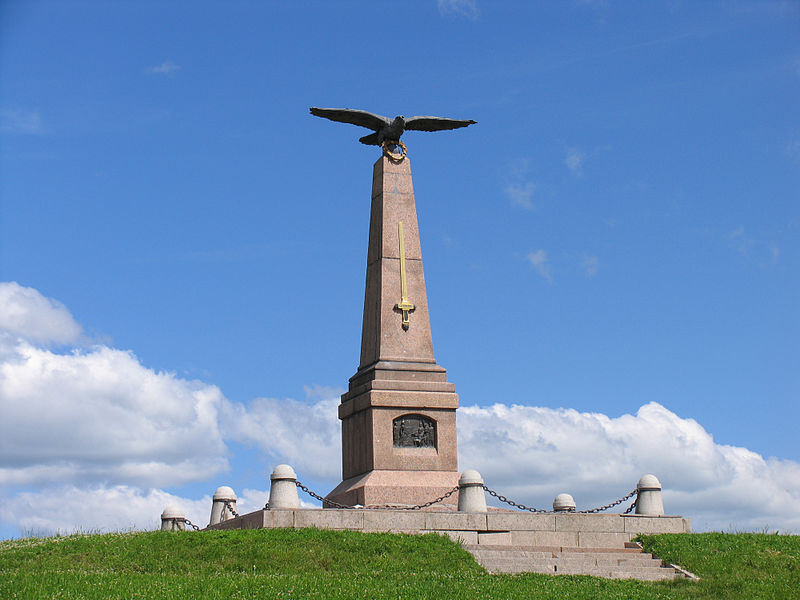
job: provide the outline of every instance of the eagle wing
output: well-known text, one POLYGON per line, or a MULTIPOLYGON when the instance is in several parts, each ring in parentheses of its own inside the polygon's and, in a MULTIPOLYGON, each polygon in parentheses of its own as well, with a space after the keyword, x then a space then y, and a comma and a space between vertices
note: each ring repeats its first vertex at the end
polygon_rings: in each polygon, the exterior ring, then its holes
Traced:
POLYGON ((378 131, 390 123, 391 121, 385 117, 362 110, 323 108, 311 107, 309 112, 313 115, 329 119, 335 121, 357 125, 378 131))
POLYGON ((415 116, 405 120, 405 130, 411 130, 432 131, 449 130, 468 126, 477 122, 473 120, 460 120, 430 116, 415 116))

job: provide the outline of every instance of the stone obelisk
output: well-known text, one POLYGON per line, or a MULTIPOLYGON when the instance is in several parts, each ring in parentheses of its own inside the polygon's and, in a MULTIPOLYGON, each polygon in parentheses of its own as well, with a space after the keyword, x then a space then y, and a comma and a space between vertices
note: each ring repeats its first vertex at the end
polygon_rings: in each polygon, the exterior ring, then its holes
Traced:
MULTIPOLYGON (((409 159, 394 160, 383 154, 374 166, 360 365, 349 383, 349 389, 341 398, 339 417, 342 422, 343 480, 326 498, 343 505, 416 505, 435 499, 455 487, 458 482, 456 419, 458 400, 454 385, 446 381, 446 370, 437 364, 434 358, 418 225, 409 159)), ((456 503, 455 494, 444 503, 456 503)))

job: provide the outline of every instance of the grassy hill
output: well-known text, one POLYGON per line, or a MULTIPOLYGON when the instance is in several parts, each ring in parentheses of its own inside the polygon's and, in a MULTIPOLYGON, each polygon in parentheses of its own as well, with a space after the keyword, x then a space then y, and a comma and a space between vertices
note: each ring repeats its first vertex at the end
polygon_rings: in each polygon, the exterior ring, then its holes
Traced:
POLYGON ((662 582, 614 581, 582 576, 510 575, 487 575, 465 550, 440 535, 411 536, 305 529, 78 535, 42 539, 30 538, 0 542, 0 598, 150 598, 157 599, 188 598, 313 598, 470 599, 474 598, 575 599, 736 599, 800 599, 800 537, 758 534, 701 534, 649 536, 641 538, 646 549, 703 577, 700 583, 686 581, 662 582))

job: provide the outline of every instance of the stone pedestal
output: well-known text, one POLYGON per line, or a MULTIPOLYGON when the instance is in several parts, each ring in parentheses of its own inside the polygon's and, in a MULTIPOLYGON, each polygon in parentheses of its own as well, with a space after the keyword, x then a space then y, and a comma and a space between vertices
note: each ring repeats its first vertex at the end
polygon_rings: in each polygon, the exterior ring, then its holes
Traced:
MULTIPOLYGON (((452 489, 458 482, 456 427, 457 395, 453 384, 447 382, 445 370, 434 359, 417 218, 409 158, 397 163, 382 155, 374 166, 360 365, 341 401, 338 414, 342 422, 343 481, 326 498, 345 505, 413 505, 429 501, 452 489)), ((458 498, 454 494, 447 503, 454 504, 458 498)))

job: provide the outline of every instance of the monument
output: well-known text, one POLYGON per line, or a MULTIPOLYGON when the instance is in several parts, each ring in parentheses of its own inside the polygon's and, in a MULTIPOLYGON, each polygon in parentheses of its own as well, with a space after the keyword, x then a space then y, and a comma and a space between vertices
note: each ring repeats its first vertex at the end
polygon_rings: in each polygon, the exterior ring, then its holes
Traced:
MULTIPOLYGON (((384 151, 374 165, 360 360, 356 373, 350 378, 348 391, 342 395, 338 415, 342 423, 342 482, 326 497, 327 505, 364 506, 410 506, 424 503, 446 494, 458 485, 456 418, 458 399, 454 384, 447 381, 445 370, 434 358, 418 223, 410 165, 405 146, 398 138, 408 129, 431 131, 464 127, 475 122, 431 117, 396 118, 392 120, 363 111, 311 108, 312 114, 373 129, 375 133, 360 139, 361 143, 380 145, 384 151)), ((444 503, 456 504, 455 496, 444 503)))
MULTIPOLYGON (((552 511, 519 504, 484 485, 481 474, 471 469, 458 473, 456 426, 457 393, 434 357, 411 168, 401 134, 412 129, 432 131, 462 127, 475 123, 435 117, 388 118, 363 111, 311 108, 312 114, 373 129, 373 133, 361 138, 362 143, 381 146, 383 155, 374 163, 360 361, 337 410, 342 424, 342 482, 324 498, 304 485, 290 465, 277 465, 271 474, 269 500, 263 509, 239 516, 234 491, 223 485, 214 495, 209 529, 309 528, 417 534, 437 532, 461 543, 490 572, 531 572, 656 580, 696 576, 644 553, 634 538, 642 534, 691 532, 690 519, 665 515, 660 482, 654 475, 643 475, 634 490, 603 506, 578 511, 573 496, 562 492, 554 499, 552 511), (323 502, 323 508, 300 508, 298 489, 323 502), (515 509, 487 506, 486 493, 515 509), (637 497, 622 513, 601 513, 637 497)), ((179 509, 167 507, 161 516, 163 530, 184 529, 191 524, 179 509)))

